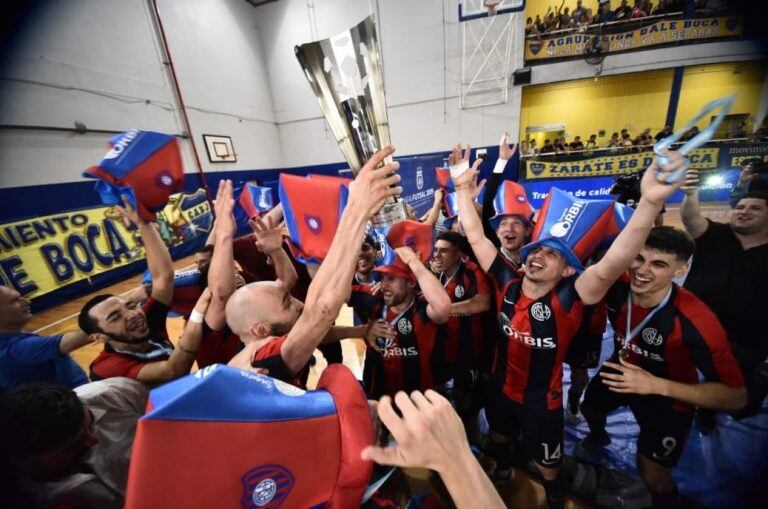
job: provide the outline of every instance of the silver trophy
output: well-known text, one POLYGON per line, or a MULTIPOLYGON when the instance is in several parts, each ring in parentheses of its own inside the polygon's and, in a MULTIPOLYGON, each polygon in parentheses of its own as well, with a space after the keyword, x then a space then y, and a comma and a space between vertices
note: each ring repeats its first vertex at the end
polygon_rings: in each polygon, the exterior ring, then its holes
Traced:
MULTIPOLYGON (((390 138, 379 46, 373 19, 369 16, 352 28, 327 39, 303 44, 295 47, 296 56, 319 102, 326 119, 352 171, 356 175, 370 158, 381 148, 390 144, 390 138)), ((390 225, 406 219, 404 203, 400 198, 393 198, 388 200, 372 219, 373 227, 390 225)))

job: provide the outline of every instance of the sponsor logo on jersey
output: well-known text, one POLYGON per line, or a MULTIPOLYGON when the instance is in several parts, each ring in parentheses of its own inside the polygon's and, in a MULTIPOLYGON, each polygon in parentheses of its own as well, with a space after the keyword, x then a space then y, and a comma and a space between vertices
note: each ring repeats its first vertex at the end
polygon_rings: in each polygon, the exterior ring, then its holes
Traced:
POLYGON ((532 305, 531 310, 531 316, 538 321, 545 321, 549 319, 552 314, 551 309, 547 305, 540 302, 537 302, 532 305))
POLYGON ((401 357, 415 357, 419 355, 417 347, 413 346, 404 348, 396 344, 394 338, 387 338, 378 342, 382 350, 384 358, 401 357))
MULTIPOLYGON (((637 355, 647 359, 659 362, 664 362, 665 360, 663 356, 657 353, 646 350, 639 345, 634 343, 630 343, 627 347, 634 353, 637 355)), ((618 334, 615 336, 619 339, 617 341, 619 345, 623 345, 623 336, 618 334)))
POLYGON ((520 331, 511 326, 511 322, 505 313, 498 313, 498 321, 501 331, 511 340, 513 340, 523 344, 531 348, 544 349, 553 349, 558 347, 553 337, 545 337, 543 338, 531 336, 529 332, 524 331, 520 331))

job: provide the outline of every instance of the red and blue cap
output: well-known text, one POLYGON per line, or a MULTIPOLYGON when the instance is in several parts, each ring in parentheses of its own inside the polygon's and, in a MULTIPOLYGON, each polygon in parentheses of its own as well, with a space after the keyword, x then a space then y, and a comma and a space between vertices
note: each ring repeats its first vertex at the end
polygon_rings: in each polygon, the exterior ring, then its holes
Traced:
POLYGON ((316 391, 305 391, 274 379, 218 364, 151 390, 146 414, 138 421, 128 478, 125 507, 129 509, 152 507, 239 507, 246 509, 289 507, 319 507, 341 509, 359 507, 372 473, 372 462, 360 459, 361 450, 374 442, 373 426, 365 395, 351 371, 343 365, 331 365, 322 372, 316 391))
POLYGON ((163 209, 167 203, 170 195, 183 189, 184 177, 183 166, 176 138, 172 135, 149 131, 130 130, 110 139, 110 149, 98 165, 85 170, 83 177, 99 179, 95 186, 103 203, 109 205, 122 205, 122 196, 126 197, 142 219, 146 221, 155 221, 157 212, 163 209))
POLYGON ((516 182, 506 180, 499 187, 493 202, 496 214, 489 221, 493 228, 497 229, 502 218, 506 216, 518 216, 530 225, 534 211, 527 198, 525 190, 523 186, 516 182))
MULTIPOLYGON (((444 226, 449 229, 450 229, 453 223, 458 217, 458 196, 456 192, 444 194, 443 200, 444 210, 446 214, 447 218, 444 222, 444 226)), ((482 206, 485 193, 485 188, 483 188, 474 201, 482 206)))
MULTIPOLYGON (((392 225, 386 237, 386 241, 391 250, 405 246, 410 247, 424 263, 431 257, 434 240, 434 232, 431 225, 412 220, 405 220, 392 225)), ((374 271, 378 273, 391 276, 416 280, 415 276, 408 266, 396 256, 394 262, 390 264, 377 266, 374 271)))
POLYGON ((552 188, 543 205, 532 235, 532 242, 522 247, 520 251, 523 263, 533 247, 544 246, 556 250, 564 256, 569 265, 580 271, 584 269, 583 264, 595 250, 604 238, 613 220, 614 209, 614 200, 581 200, 557 188, 552 188))
POLYGON ((279 197, 282 204, 285 223, 289 233, 289 240, 293 247, 292 251, 298 261, 305 263, 320 263, 326 257, 348 199, 348 179, 338 177, 320 176, 315 175, 310 178, 295 175, 281 174, 279 181, 279 197))

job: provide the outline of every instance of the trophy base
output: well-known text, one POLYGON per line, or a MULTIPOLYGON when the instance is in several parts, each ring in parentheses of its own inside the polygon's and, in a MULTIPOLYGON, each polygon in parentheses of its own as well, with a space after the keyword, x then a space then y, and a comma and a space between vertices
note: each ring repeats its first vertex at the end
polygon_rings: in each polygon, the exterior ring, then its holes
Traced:
POLYGON ((387 227, 407 219, 405 204, 406 203, 400 199, 395 202, 385 202, 381 208, 371 219, 372 226, 375 228, 387 227))

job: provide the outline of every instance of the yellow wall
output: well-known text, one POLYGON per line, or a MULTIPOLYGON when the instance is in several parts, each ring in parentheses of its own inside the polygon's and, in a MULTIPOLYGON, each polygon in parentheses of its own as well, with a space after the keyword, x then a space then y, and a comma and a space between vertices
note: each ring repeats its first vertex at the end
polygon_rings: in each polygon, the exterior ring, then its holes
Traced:
POLYGON ((585 140, 592 134, 597 134, 600 129, 606 129, 606 137, 597 139, 599 144, 605 144, 613 132, 626 128, 634 137, 647 127, 651 128, 653 134, 664 126, 673 76, 673 70, 662 70, 626 75, 601 77, 596 81, 592 79, 525 87, 523 91, 521 113, 521 139, 525 138, 525 128, 529 126, 554 123, 565 123, 569 142, 576 134, 585 140))
MULTIPOLYGON (((765 62, 748 62, 746 63, 735 63, 694 66, 685 69, 675 123, 676 129, 680 129, 697 114, 701 107, 710 101, 733 93, 737 94, 735 101, 729 114, 740 114, 747 113, 753 116, 756 115, 759 103, 767 66, 765 62)), ((704 127, 710 123, 710 115, 698 122, 699 129, 704 127)))

